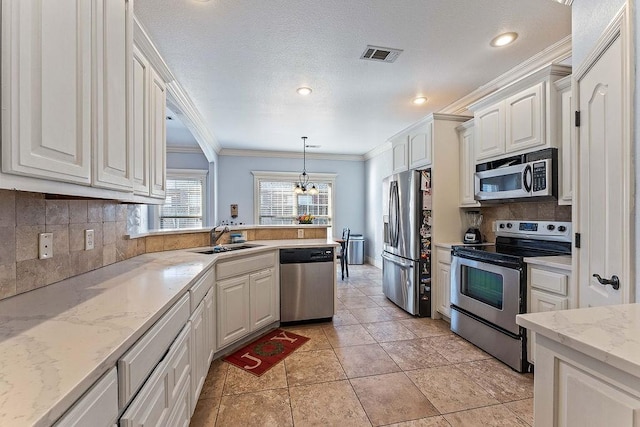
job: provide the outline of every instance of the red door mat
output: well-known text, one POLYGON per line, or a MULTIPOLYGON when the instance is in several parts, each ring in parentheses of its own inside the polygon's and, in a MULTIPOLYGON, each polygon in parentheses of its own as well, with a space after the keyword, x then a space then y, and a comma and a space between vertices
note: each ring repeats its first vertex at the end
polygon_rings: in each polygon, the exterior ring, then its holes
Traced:
POLYGON ((302 345, 309 340, 309 338, 286 331, 280 329, 276 329, 228 356, 223 360, 257 376, 261 376, 265 372, 285 358, 302 345))

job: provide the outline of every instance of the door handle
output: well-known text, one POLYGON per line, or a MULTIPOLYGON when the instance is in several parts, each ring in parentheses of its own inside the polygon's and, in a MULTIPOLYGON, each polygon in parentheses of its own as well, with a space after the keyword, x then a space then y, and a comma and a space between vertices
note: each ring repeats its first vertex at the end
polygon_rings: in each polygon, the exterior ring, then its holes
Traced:
POLYGON ((410 269, 413 268, 413 265, 409 263, 405 263, 398 261, 383 254, 382 253, 382 258, 392 263, 400 266, 404 268, 410 269))
POLYGON ((601 277, 601 276, 597 274, 593 274, 593 276, 597 279, 599 283, 606 286, 606 285, 610 285, 612 286, 614 290, 618 290, 620 287, 620 281, 618 277, 619 276, 613 275, 611 279, 605 279, 601 277))

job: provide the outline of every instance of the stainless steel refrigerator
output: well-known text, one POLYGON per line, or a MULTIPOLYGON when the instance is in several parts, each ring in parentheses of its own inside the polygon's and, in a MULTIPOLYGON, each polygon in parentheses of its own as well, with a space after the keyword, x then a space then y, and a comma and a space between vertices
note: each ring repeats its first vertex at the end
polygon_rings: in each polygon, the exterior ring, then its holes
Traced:
POLYGON ((391 301, 411 314, 426 317, 431 317, 431 225, 432 217, 431 194, 432 188, 431 169, 420 171, 408 171, 392 175, 383 180, 383 209, 384 241, 382 258, 383 264, 383 292, 391 301))

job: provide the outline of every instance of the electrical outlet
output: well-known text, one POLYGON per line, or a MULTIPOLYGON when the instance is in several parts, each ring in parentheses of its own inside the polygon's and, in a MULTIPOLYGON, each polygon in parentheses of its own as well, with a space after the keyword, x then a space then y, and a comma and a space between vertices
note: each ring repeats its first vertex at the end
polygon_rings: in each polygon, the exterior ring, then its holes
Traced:
POLYGON ((85 230, 84 235, 85 233, 85 250, 90 250, 94 249, 94 230, 92 229, 87 229, 89 230, 85 230))
POLYGON ((53 233, 39 233, 39 259, 47 259, 53 257, 53 233))
POLYGON ((297 237, 300 238, 304 238, 304 229, 298 229, 297 232, 297 237))

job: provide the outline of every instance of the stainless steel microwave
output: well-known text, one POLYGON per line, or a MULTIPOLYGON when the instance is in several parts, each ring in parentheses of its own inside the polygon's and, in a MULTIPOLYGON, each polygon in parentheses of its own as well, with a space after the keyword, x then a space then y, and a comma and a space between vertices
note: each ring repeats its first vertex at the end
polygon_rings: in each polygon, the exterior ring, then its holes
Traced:
POLYGON ((497 201, 532 198, 541 199, 553 199, 557 197, 557 148, 549 148, 543 150, 488 162, 477 165, 475 175, 475 199, 479 201, 497 201))

